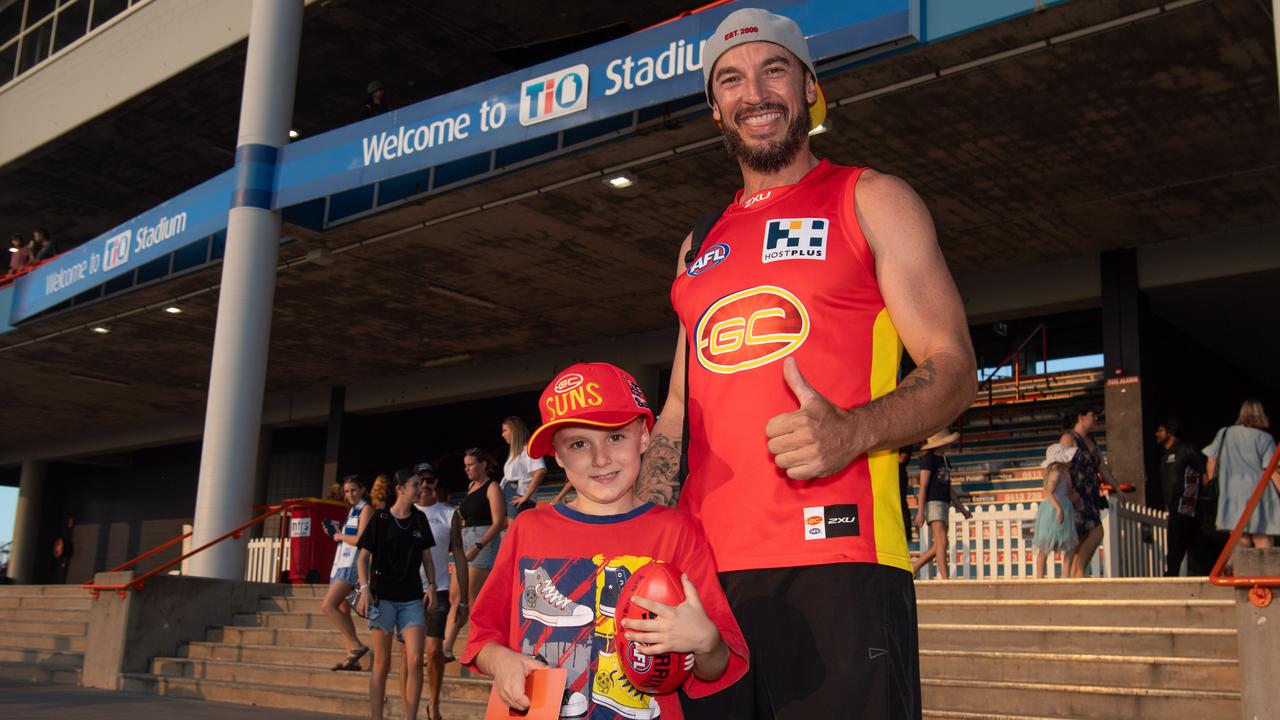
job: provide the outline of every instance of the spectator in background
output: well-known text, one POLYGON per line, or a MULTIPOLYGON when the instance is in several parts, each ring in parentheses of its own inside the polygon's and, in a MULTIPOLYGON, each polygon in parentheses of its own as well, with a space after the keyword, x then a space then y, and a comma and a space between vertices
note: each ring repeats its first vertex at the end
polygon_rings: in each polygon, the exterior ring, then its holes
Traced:
POLYGON ((351 609, 346 598, 359 583, 355 560, 358 554, 356 545, 372 514, 366 507, 364 482, 356 475, 348 475, 341 484, 346 502, 351 506, 343 526, 336 528, 322 523, 323 530, 338 544, 332 565, 329 588, 322 602, 322 610, 341 634, 348 654, 345 659, 332 667, 333 671, 361 670, 360 660, 370 651, 359 639, 350 615, 351 609))
POLYGON ((326 500, 340 501, 344 501, 343 480, 335 480, 330 486, 325 498, 326 500))
POLYGON ((14 234, 11 238, 11 243, 9 263, 9 274, 15 273, 21 270, 29 264, 34 256, 31 248, 22 234, 14 234))
MULTIPOLYGON (((1268 433, 1269 421, 1261 401, 1251 399, 1244 401, 1235 424, 1220 429, 1212 442, 1203 452, 1207 457, 1207 476, 1219 478, 1220 492, 1216 522, 1218 529, 1231 533, 1239 521, 1276 448, 1276 440, 1268 433)), ((1249 519, 1240 538, 1240 547, 1273 548, 1273 535, 1280 535, 1280 470, 1270 478, 1273 486, 1265 490, 1262 499, 1249 519)))
POLYGON ((386 509, 388 501, 391 496, 390 483, 390 477, 384 473, 375 477, 374 483, 370 493, 370 503, 374 508, 379 510, 386 509))
POLYGON ((545 462, 540 458, 534 459, 528 455, 527 449, 530 433, 524 421, 519 416, 509 416, 502 423, 501 436, 511 449, 503 468, 502 491, 507 504, 508 520, 513 519, 522 511, 535 507, 534 495, 539 487, 546 472, 545 462))
POLYGON ((1162 494, 1168 515, 1165 577, 1180 576, 1183 559, 1188 558, 1188 575, 1207 575, 1209 568, 1200 567, 1198 552, 1187 553, 1198 548, 1201 543, 1200 523, 1197 516, 1205 504, 1201 502, 1201 495, 1209 495, 1206 476, 1206 460, 1203 454, 1181 439, 1180 423, 1174 418, 1168 418, 1157 426, 1155 438, 1161 450, 1160 477, 1162 494))
POLYGON ((1079 539, 1071 570, 1071 577, 1085 577, 1085 572, 1103 538, 1100 510, 1107 504, 1101 495, 1099 477, 1100 473, 1114 489, 1119 487, 1096 444, 1089 435, 1102 414, 1101 409, 1093 405, 1087 405, 1076 409, 1071 418, 1070 429, 1058 440, 1061 445, 1077 448, 1069 464, 1073 505, 1076 533, 1079 539))
POLYGON ((938 578, 949 579, 947 533, 950 507, 954 506, 967 519, 972 517, 970 511, 963 506, 952 492, 950 475, 951 467, 945 456, 945 449, 959 437, 959 432, 949 432, 945 429, 927 439, 921 448, 918 499, 923 500, 918 506, 915 521, 916 526, 928 521, 932 543, 928 550, 923 550, 913 564, 913 573, 917 572, 931 560, 935 560, 938 567, 938 578))
MULTIPOLYGON (((912 518, 907 499, 910 483, 907 469, 914 451, 914 446, 907 446, 900 449, 898 456, 898 469, 900 498, 906 539, 909 546, 912 540, 912 518)), ((923 502, 923 498, 918 498, 918 502, 923 502)))
MULTIPOLYGON (((473 605, 494 564, 501 538, 501 531, 506 522, 506 505, 501 491, 490 475, 496 463, 488 452, 479 448, 471 448, 464 452, 464 470, 469 480, 468 491, 459 508, 463 524, 462 534, 468 566, 468 596, 461 599, 469 605, 473 605)), ((465 621, 460 617, 447 629, 444 644, 444 652, 447 660, 454 657, 453 646, 465 621)))
POLYGON ((1078 540, 1076 534, 1071 497, 1069 463, 1078 449, 1058 443, 1047 447, 1045 460, 1040 464, 1045 470, 1043 497, 1036 514, 1032 544, 1036 549, 1034 578, 1043 578, 1046 574, 1046 568, 1049 556, 1056 552, 1064 552, 1063 563, 1063 577, 1070 574, 1073 556, 1078 540))
POLYGON ((386 101, 386 92, 384 84, 380 81, 376 80, 371 82, 367 85, 367 98, 363 108, 363 117, 368 118, 388 112, 390 109, 386 101))
POLYGON ((68 516, 54 541, 53 551, 56 567, 56 575, 55 582, 59 584, 66 584, 68 577, 70 564, 74 551, 74 543, 73 539, 75 522, 73 517, 68 516))
MULTIPOLYGON (((459 597, 468 596, 468 565, 463 550, 461 532, 461 518, 456 510, 441 498, 441 488, 430 463, 422 462, 413 468, 422 482, 418 502, 414 505, 427 516, 435 545, 430 549, 436 574, 434 581, 437 587, 437 602, 435 608, 426 614, 424 662, 428 692, 428 720, 440 720, 439 702, 446 659, 443 653, 443 641, 447 628, 447 617, 460 618, 465 625, 468 615, 468 603, 464 600, 454 600, 452 579, 456 577, 460 592, 459 597), (449 556, 453 557, 453 566, 448 565, 449 556)), ((401 683, 409 675, 402 656, 401 683)), ((430 582, 423 569, 421 579, 425 592, 430 582)))
POLYGON ((47 229, 41 228, 33 232, 32 241, 33 263, 39 263, 54 257, 57 253, 56 247, 52 241, 47 229))

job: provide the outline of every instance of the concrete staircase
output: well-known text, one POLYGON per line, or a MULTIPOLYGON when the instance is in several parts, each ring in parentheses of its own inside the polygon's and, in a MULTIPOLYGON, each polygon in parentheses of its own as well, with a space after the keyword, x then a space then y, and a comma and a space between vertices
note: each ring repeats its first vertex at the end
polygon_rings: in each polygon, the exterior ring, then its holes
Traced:
POLYGON ((1240 717, 1240 680, 1232 591, 1212 586, 1202 579, 1151 579, 1099 580, 926 581, 917 583, 924 717, 963 720, 1011 720, 1229 718, 1240 717))
MULTIPOLYGON (((208 629, 205 640, 184 644, 175 657, 153 658, 150 673, 126 675, 122 690, 357 717, 366 717, 370 709, 368 691, 372 653, 362 660, 363 672, 333 672, 329 668, 345 656, 340 638, 319 608, 325 586, 281 586, 280 594, 260 600, 258 612, 237 615, 232 625, 208 629)), ((442 716, 455 720, 481 720, 491 687, 487 678, 473 678, 455 662, 447 665, 441 705, 442 716)), ((393 643, 392 671, 388 679, 386 718, 402 718, 398 689, 399 643, 393 643)), ((364 643, 372 643, 366 622, 356 618, 356 628, 364 643)), ((455 649, 460 653, 466 643, 465 629, 455 649)), ((426 693, 425 689, 418 717, 425 717, 426 693)))
POLYGON ((77 586, 58 585, 39 586, 0 585, 0 681, 79 685, 85 650, 90 600, 89 593, 77 586))

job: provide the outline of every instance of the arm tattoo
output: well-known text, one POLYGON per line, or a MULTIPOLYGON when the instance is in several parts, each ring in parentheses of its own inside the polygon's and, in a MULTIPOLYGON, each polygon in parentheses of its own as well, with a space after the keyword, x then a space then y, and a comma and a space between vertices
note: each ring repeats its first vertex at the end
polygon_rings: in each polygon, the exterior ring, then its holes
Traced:
POLYGON ((636 489, 637 494, 643 500, 674 507, 678 498, 682 479, 678 477, 682 445, 681 439, 672 440, 663 435, 652 435, 650 446, 643 456, 641 469, 636 489))
POLYGON ((901 384, 894 391, 904 396, 916 394, 934 385, 937 380, 937 372, 932 358, 927 358, 922 364, 906 376, 901 384))

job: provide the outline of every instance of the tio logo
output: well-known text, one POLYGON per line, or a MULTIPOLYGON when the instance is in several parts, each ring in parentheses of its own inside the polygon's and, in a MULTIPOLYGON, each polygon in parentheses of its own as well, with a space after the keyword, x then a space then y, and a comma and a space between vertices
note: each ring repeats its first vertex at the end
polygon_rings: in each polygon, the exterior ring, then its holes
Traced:
POLYGON ((589 67, 585 64, 580 64, 563 70, 526 81, 521 85, 520 114, 520 122, 524 127, 587 109, 589 67))
POLYGON ((809 316, 801 301, 792 293, 777 286, 759 286, 725 296, 710 306, 697 324, 695 335, 697 360, 705 369, 718 374, 731 374, 764 366, 790 355, 806 341, 810 328, 809 316))
POLYGON ((106 240, 104 246, 104 255, 102 269, 106 271, 123 264, 128 261, 130 252, 131 230, 126 230, 106 240))

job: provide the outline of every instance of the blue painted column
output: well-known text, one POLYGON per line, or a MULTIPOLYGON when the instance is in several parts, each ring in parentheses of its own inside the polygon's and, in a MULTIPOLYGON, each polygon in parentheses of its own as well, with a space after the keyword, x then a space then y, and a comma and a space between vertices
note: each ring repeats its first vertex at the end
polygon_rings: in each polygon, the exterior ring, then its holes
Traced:
MULTIPOLYGON (((281 224, 280 212, 271 210, 277 149, 287 142, 293 106, 304 1, 300 0, 255 0, 252 8, 236 161, 236 187, 229 216, 216 326, 193 531, 193 547, 199 547, 251 519, 281 224)), ((248 532, 238 540, 227 540, 191 558, 189 568, 192 575, 229 579, 244 578, 248 532)))

